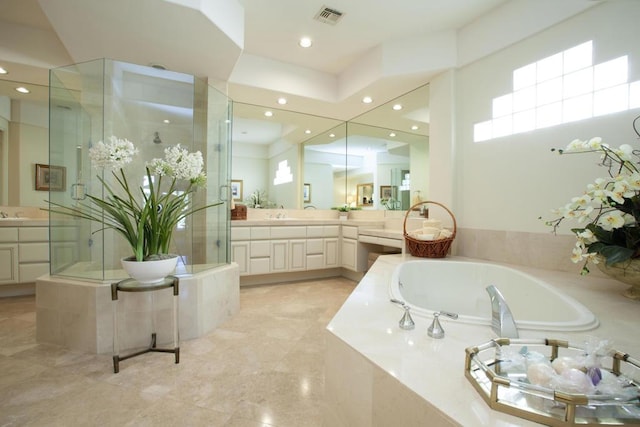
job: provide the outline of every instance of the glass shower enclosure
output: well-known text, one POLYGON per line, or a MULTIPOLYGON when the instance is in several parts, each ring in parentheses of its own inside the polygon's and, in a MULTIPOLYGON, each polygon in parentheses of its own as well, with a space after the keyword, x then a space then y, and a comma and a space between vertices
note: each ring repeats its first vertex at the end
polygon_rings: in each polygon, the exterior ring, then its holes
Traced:
MULTIPOLYGON (((230 262, 230 224, 228 199, 229 189, 231 104, 228 97, 198 78, 187 74, 106 59, 101 59, 50 70, 50 137, 49 150, 50 166, 60 166, 66 178, 64 188, 49 192, 49 201, 71 207, 89 203, 86 194, 103 197, 105 191, 99 177, 110 185, 115 181, 111 172, 92 169, 88 150, 98 141, 106 141, 112 136, 131 140, 140 152, 124 170, 130 185, 136 189, 148 187, 144 164, 154 158, 163 158, 165 148, 179 144, 191 152, 199 151, 204 155, 207 186, 194 193, 190 203, 199 206, 221 201, 225 203, 200 211, 179 223, 174 231, 170 252, 179 255, 177 274, 193 274, 230 262)), ((101 223, 50 212, 50 239, 51 275, 100 281, 111 281, 127 277, 120 265, 120 259, 131 255, 131 249, 121 236, 101 223)))

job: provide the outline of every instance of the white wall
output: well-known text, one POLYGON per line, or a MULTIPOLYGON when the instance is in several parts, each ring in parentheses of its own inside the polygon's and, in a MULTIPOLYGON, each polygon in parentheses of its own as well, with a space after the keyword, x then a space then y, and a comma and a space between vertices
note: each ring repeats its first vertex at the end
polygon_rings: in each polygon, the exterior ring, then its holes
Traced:
POLYGON ((9 124, 9 171, 9 193, 8 204, 15 206, 24 206, 45 207, 49 193, 45 191, 35 191, 35 163, 49 164, 48 104, 38 104, 22 101, 12 101, 11 110, 11 120, 9 124))
POLYGON ((334 197, 333 193, 334 183, 333 167, 329 164, 323 163, 304 163, 304 183, 311 184, 310 202, 303 205, 313 205, 320 209, 328 209, 334 206, 334 197))
POLYGON ((612 146, 639 143, 630 123, 640 112, 633 110, 478 143, 473 143, 473 125, 491 118, 492 99, 512 91, 512 74, 513 70, 589 40, 593 40, 595 64, 629 54, 629 81, 640 80, 640 52, 636 44, 640 37, 640 2, 624 1, 605 2, 549 29, 455 71, 445 73, 433 81, 431 88, 432 117, 430 195, 447 201, 447 194, 442 191, 448 180, 453 183, 451 196, 459 227, 493 230, 533 232, 550 232, 537 217, 551 218, 550 210, 565 204, 571 197, 581 194, 588 183, 607 172, 596 165, 598 157, 574 156, 559 156, 549 150, 554 147, 563 148, 575 138, 588 139, 597 135, 612 146), (456 155, 453 168, 446 168, 450 149, 456 155), (448 120, 450 109, 448 94, 455 100, 453 117, 448 120))
POLYGON ((234 145, 233 150, 234 152, 232 157, 231 176, 232 180, 243 180, 243 200, 256 190, 261 190, 265 191, 268 189, 269 163, 268 158, 249 157, 247 153, 244 153, 234 145))

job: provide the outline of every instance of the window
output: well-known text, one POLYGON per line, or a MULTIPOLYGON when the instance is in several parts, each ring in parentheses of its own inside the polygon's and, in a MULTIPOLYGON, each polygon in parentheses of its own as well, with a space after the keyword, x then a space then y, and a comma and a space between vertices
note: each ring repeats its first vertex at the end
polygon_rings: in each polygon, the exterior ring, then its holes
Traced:
POLYGON ((640 107, 640 82, 628 82, 628 56, 622 56, 599 64, 593 65, 593 42, 589 41, 519 68, 513 71, 513 92, 496 97, 492 102, 492 119, 474 124, 474 143, 510 135, 526 132, 640 107))

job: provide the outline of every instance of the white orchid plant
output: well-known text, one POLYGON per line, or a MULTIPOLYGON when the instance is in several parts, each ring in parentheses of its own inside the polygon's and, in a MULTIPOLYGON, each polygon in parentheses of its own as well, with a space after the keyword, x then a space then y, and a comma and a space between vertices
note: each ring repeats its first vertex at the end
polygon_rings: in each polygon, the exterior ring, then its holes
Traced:
POLYGON ((638 168, 640 152, 629 145, 622 145, 618 148, 611 148, 598 137, 585 141, 575 139, 563 150, 554 150, 560 154, 597 153, 601 155, 599 164, 608 170, 608 177, 597 179, 586 187, 584 194, 572 198, 568 204, 553 211, 559 217, 546 223, 556 232, 561 223, 566 220, 574 220, 581 226, 571 229, 577 239, 571 258, 574 263, 584 262, 581 272, 584 275, 589 273, 588 265, 590 261, 596 265, 603 257, 609 265, 640 257, 640 172, 638 168))
POLYGON ((164 149, 165 158, 152 160, 145 165, 148 185, 148 189, 138 186, 139 193, 135 195, 122 168, 132 161, 138 150, 131 141, 111 136, 107 142, 99 142, 90 147, 89 154, 93 167, 103 170, 110 170, 121 191, 109 185, 104 178, 98 175, 98 179, 102 184, 106 195, 104 199, 88 193, 88 202, 80 202, 77 206, 69 207, 57 203, 49 202, 53 207, 48 211, 103 223, 104 228, 113 229, 125 238, 133 251, 135 260, 141 261, 167 257, 173 232, 181 220, 201 210, 221 204, 221 201, 197 208, 191 206, 190 196, 197 188, 206 185, 206 176, 203 170, 203 158, 201 152, 190 153, 179 145, 164 149), (162 181, 164 177, 171 180, 166 191, 162 191, 162 181), (179 181, 187 181, 186 189, 179 188, 179 181))

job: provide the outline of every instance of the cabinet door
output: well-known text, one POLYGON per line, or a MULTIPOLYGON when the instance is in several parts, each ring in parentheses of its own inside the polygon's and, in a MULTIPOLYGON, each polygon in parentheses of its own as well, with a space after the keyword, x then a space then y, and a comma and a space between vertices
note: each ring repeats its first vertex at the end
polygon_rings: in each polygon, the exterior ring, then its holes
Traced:
POLYGON ((274 241, 271 241, 271 269, 270 269, 272 273, 279 272, 286 272, 288 268, 289 242, 288 240, 278 240, 274 241))
POLYGON ((231 242, 231 249, 232 261, 237 263, 239 267, 239 275, 245 275, 250 273, 249 268, 249 242, 244 241, 242 242, 231 242))
POLYGON ((301 239, 299 240, 289 240, 289 271, 301 271, 306 269, 306 240, 301 239))
POLYGON ((342 267, 350 269, 356 271, 357 249, 357 240, 347 239, 342 239, 341 252, 342 263, 342 267))
POLYGON ((339 246, 339 242, 338 238, 328 238, 324 240, 324 267, 329 268, 340 267, 339 246))
POLYGON ((0 244, 0 284, 9 284, 18 283, 19 280, 18 275, 18 244, 0 244))

